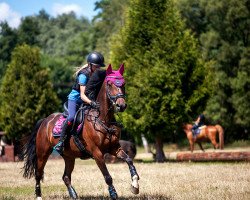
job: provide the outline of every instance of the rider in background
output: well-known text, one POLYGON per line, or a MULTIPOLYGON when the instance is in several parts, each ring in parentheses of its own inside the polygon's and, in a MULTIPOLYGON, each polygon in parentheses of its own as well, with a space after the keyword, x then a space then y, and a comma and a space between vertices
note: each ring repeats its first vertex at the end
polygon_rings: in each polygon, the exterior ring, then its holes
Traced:
POLYGON ((97 109, 100 106, 98 102, 92 101, 86 96, 85 92, 86 86, 88 82, 89 79, 95 71, 101 67, 105 66, 104 62, 104 58, 102 54, 98 52, 91 52, 87 57, 87 64, 84 65, 77 70, 75 74, 76 78, 75 77, 75 82, 69 95, 68 96, 68 113, 69 113, 63 125, 62 130, 60 137, 60 139, 58 143, 54 148, 59 154, 62 154, 64 145, 64 142, 67 137, 67 135, 72 128, 74 118, 77 111, 82 103, 88 104, 92 107, 97 109))
POLYGON ((195 137, 198 133, 197 134, 198 131, 196 130, 200 129, 198 128, 205 125, 205 118, 204 114, 200 114, 196 120, 192 128, 193 137, 194 135, 195 137))

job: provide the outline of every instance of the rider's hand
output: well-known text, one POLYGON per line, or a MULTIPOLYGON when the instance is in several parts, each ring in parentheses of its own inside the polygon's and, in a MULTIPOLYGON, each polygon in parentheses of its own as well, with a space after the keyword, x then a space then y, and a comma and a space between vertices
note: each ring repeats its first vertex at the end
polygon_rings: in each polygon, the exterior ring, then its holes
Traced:
POLYGON ((100 106, 99 102, 91 101, 90 106, 91 104, 91 107, 95 109, 99 109, 100 107, 100 106))

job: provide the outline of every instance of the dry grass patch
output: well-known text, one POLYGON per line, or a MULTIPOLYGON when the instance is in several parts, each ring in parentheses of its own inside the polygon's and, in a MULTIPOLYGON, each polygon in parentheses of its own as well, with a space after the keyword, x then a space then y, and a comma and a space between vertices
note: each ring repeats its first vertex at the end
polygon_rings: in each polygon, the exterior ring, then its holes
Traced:
MULTIPOLYGON (((140 194, 135 196, 130 191, 130 185, 131 181, 128 166, 122 163, 116 164, 108 164, 108 168, 110 173, 113 178, 113 182, 120 199, 137 199, 158 200, 165 199, 184 200, 201 199, 218 200, 222 199, 235 200, 246 200, 250 199, 250 163, 244 162, 240 163, 165 163, 161 164, 153 163, 134 163, 140 176, 140 194)), ((108 199, 108 193, 106 184, 100 171, 93 160, 84 161, 78 159, 72 175, 72 184, 81 199, 108 199)), ((10 200, 11 199, 34 199, 34 193, 35 179, 24 179, 20 173, 23 162, 17 163, 0 163, 0 199, 10 200)), ((41 185, 42 189, 43 199, 68 199, 68 195, 67 190, 61 178, 64 170, 64 163, 62 159, 56 160, 49 160, 46 166, 44 180, 41 185)))

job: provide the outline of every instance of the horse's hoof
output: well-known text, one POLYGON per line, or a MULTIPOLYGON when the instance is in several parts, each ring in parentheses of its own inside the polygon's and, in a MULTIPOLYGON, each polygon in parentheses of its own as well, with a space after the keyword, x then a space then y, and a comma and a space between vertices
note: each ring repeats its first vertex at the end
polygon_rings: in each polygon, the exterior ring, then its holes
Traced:
POLYGON ((118 198, 118 197, 117 193, 114 193, 110 194, 111 199, 113 200, 117 200, 118 198))
POLYGON ((71 198, 75 200, 76 199, 78 199, 78 196, 74 188, 71 186, 72 187, 68 187, 69 194, 71 198))
POLYGON ((35 199, 39 200, 42 200, 42 197, 38 197, 35 199))
POLYGON ((118 196, 116 191, 114 187, 115 186, 109 186, 109 188, 108 188, 111 199, 114 200, 118 199, 118 196))
POLYGON ((112 196, 111 199, 113 200, 117 200, 118 199, 118 195, 114 195, 116 196, 112 196))
POLYGON ((139 188, 137 188, 131 185, 131 192, 134 194, 139 194, 139 188))

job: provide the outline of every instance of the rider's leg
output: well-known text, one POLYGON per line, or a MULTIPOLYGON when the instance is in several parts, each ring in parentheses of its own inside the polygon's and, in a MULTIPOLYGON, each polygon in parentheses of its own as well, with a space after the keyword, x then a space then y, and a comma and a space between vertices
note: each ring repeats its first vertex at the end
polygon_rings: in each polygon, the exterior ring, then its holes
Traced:
MULTIPOLYGON (((81 122, 80 123, 82 122, 83 123, 84 123, 84 118, 85 118, 84 114, 86 109, 87 109, 86 105, 82 105, 84 106, 81 106, 81 110, 79 114, 78 112, 78 115, 81 115, 81 122)), ((79 125, 79 124, 75 124, 72 129, 72 135, 78 135, 78 131, 77 133, 79 125)), ((76 119, 78 116, 75 116, 76 119)), ((81 125, 83 126, 83 124, 81 125)))
POLYGON ((74 116, 76 112, 78 106, 76 102, 77 101, 68 100, 68 112, 69 114, 66 120, 63 125, 61 134, 60 139, 58 143, 54 148, 60 154, 62 154, 64 145, 64 142, 67 137, 67 134, 71 131, 73 123, 74 116))
POLYGON ((66 120, 63 125, 61 133, 59 142, 58 143, 54 148, 54 150, 55 150, 60 154, 62 154, 64 145, 64 141, 66 140, 68 132, 70 132, 70 131, 72 127, 72 122, 71 122, 67 120, 66 120))

